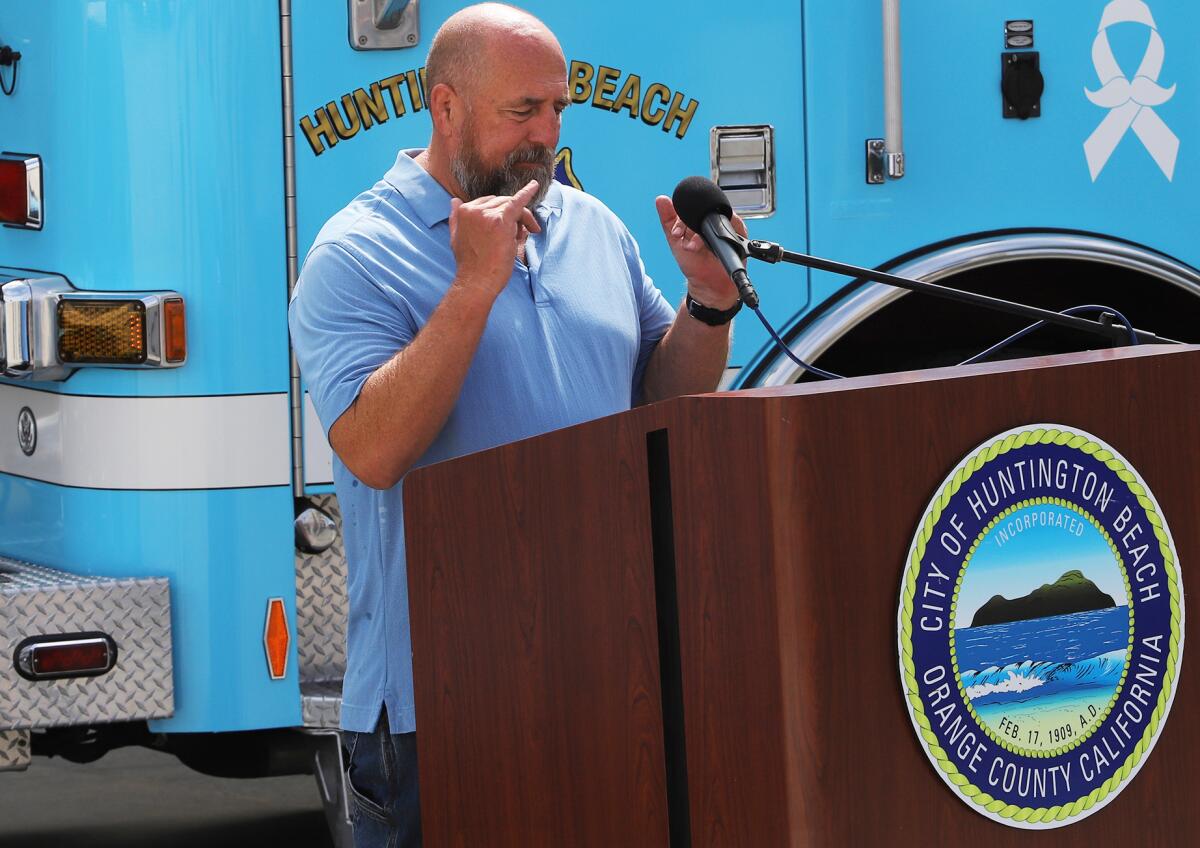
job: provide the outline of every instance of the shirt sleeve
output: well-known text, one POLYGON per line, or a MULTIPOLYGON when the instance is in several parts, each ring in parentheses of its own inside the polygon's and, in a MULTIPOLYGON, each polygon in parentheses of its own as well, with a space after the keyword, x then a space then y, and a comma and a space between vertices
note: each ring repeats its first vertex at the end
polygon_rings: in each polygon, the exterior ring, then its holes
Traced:
POLYGON ((343 247, 329 242, 314 248, 307 257, 289 306, 289 326, 294 350, 318 416, 326 433, 357 397, 367 378, 413 340, 417 331, 410 308, 400 293, 371 279, 361 264, 343 247))
POLYGON ((646 272, 637 243, 629 232, 623 229, 623 247, 638 306, 640 334, 640 345, 631 388, 631 400, 634 405, 640 404, 643 393, 642 386, 646 367, 657 346, 676 318, 677 310, 673 308, 646 272))

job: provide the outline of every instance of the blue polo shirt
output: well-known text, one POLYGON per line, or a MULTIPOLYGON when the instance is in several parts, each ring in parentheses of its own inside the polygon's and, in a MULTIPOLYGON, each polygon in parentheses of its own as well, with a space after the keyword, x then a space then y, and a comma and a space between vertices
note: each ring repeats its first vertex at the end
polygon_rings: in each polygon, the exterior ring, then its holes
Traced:
MULTIPOLYGON (((458 400, 441 432, 417 463, 417 467, 628 409, 636 399, 647 361, 676 314, 646 274, 634 239, 613 213, 592 196, 555 182, 535 212, 543 228, 526 242, 526 265, 515 261, 511 279, 496 300, 458 400)), ((403 151, 384 179, 354 200, 323 227, 306 259, 288 311, 293 346, 325 434, 356 398, 367 378, 411 341, 428 320, 451 284, 456 266, 449 239, 450 196, 413 158, 420 150, 403 151)), ((415 720, 401 485, 378 491, 359 482, 334 455, 334 481, 342 513, 349 596, 348 652, 341 718, 345 731, 372 731, 385 703, 392 733, 414 731, 415 720)))

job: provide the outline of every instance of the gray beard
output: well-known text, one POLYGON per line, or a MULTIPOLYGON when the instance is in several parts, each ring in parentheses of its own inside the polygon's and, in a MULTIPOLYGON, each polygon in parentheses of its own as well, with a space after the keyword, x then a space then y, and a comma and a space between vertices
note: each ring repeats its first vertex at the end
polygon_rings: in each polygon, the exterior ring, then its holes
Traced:
POLYGON ((554 175, 554 151, 542 145, 519 148, 508 155, 499 167, 489 170, 481 164, 473 145, 464 143, 456 155, 451 157, 450 166, 452 174, 469 201, 488 195, 503 196, 513 196, 532 179, 538 180, 539 187, 536 194, 527 205, 531 209, 545 198, 554 175), (535 167, 517 167, 525 163, 531 163, 535 167))

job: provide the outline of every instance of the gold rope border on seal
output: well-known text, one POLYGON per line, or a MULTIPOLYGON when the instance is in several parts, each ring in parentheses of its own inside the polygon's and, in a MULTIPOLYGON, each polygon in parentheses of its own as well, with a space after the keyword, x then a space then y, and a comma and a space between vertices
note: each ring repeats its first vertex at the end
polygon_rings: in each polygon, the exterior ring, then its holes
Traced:
POLYGON ((1106 799, 1135 769, 1152 743, 1169 705, 1179 660, 1180 612, 1180 586, 1170 543, 1153 502, 1135 474, 1110 451, 1088 437, 1055 428, 1036 428, 1018 433, 1011 433, 979 451, 959 467, 932 504, 916 537, 906 571, 901 600, 900 647, 902 675, 912 715, 930 755, 952 784, 964 795, 993 815, 1023 823, 1060 822, 1089 810, 1106 799), (912 611, 921 560, 936 523, 950 500, 973 474, 1000 455, 1030 444, 1053 444, 1077 450, 1106 465, 1132 492, 1145 512, 1159 543, 1170 594, 1171 626, 1168 656, 1159 698, 1145 732, 1119 769, 1088 794, 1069 804, 1035 808, 1017 806, 992 797, 959 772, 938 741, 925 714, 912 658, 912 611))

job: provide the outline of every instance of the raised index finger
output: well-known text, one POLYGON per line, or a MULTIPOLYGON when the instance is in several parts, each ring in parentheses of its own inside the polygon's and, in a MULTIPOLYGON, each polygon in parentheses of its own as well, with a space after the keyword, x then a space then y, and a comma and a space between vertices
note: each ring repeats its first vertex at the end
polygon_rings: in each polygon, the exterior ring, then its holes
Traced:
POLYGON ((527 204, 537 193, 539 186, 537 180, 532 180, 510 198, 508 207, 505 211, 505 217, 509 217, 514 220, 521 215, 521 210, 525 209, 527 204))

